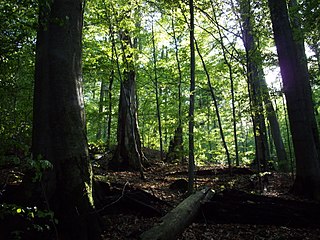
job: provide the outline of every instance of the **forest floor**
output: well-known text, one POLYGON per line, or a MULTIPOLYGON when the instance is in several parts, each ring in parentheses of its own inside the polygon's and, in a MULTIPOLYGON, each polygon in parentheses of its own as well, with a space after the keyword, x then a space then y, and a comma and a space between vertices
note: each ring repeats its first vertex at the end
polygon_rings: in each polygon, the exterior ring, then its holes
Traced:
MULTIPOLYGON (((167 164, 158 162, 159 157, 156 151, 145 149, 145 154, 150 161, 151 166, 145 169, 145 180, 141 180, 139 173, 131 172, 105 172, 99 164, 94 167, 95 174, 104 175, 108 178, 111 186, 115 183, 119 186, 124 188, 139 189, 148 193, 167 203, 159 207, 162 215, 174 208, 186 197, 184 192, 186 187, 185 182, 178 179, 187 180, 187 166, 182 166, 178 164, 167 164)), ((209 239, 256 240, 268 239, 272 240, 281 239, 320 239, 320 228, 314 227, 296 227, 269 225, 237 224, 206 224, 205 221, 198 221, 191 224, 178 239, 181 240, 209 239)), ((267 181, 264 185, 264 191, 260 191, 253 172, 246 168, 240 168, 242 170, 230 176, 227 167, 208 166, 198 167, 197 170, 201 174, 196 177, 196 184, 198 189, 204 186, 209 187, 215 191, 218 192, 224 189, 234 189, 283 199, 298 200, 302 200, 290 194, 289 190, 292 183, 292 177, 288 174, 273 172, 269 173, 267 181), (241 171, 246 169, 249 171, 241 171)), ((103 216, 103 222, 105 223, 103 237, 105 239, 137 239, 139 235, 150 228, 160 220, 161 216, 147 216, 139 213, 139 207, 136 208, 132 205, 130 210, 123 210, 119 213, 108 213, 103 216)))
MULTIPOLYGON (((103 239, 117 240, 124 239, 138 239, 141 234, 159 222, 160 218, 170 211, 186 198, 187 178, 187 165, 161 163, 159 151, 144 148, 144 153, 148 159, 150 166, 145 168, 144 174, 146 179, 142 180, 138 172, 120 171, 109 171, 107 165, 110 156, 106 155, 92 163, 96 182, 103 183, 98 187, 106 193, 100 199, 108 199, 107 203, 101 200, 96 209, 102 217, 103 231, 103 239), (145 205, 143 197, 150 201, 145 205)), ((217 193, 227 189, 239 190, 244 192, 284 199, 306 201, 290 194, 289 190, 293 181, 291 175, 272 171, 266 175, 267 178, 263 180, 263 192, 258 182, 255 171, 245 167, 235 168, 231 176, 226 166, 208 165, 197 167, 196 184, 197 190, 207 186, 217 193)), ((257 224, 217 223, 207 222, 204 216, 200 216, 179 236, 178 240, 226 239, 235 240, 260 240, 311 239, 320 239, 320 227, 314 226, 293 227, 286 225, 261 225, 257 224)), ((12 169, 0 169, 0 183, 19 184, 16 179, 22 179, 18 168, 12 169)))

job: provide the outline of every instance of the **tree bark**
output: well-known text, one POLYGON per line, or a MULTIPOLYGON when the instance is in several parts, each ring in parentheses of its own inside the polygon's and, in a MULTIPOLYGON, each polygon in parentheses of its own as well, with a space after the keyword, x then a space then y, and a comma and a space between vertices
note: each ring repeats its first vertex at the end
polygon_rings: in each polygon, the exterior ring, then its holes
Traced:
POLYGON ((189 184, 188 187, 188 194, 189 194, 193 193, 194 187, 194 173, 195 169, 194 150, 194 114, 195 92, 195 59, 194 36, 194 9, 193 0, 189 0, 190 16, 190 95, 189 116, 188 114, 189 120, 189 154, 188 171, 189 169, 188 180, 189 184))
POLYGON ((303 31, 301 27, 301 19, 299 15, 299 7, 297 1, 298 0, 290 0, 288 4, 289 8, 290 20, 292 28, 294 34, 293 37, 297 52, 298 57, 299 56, 301 67, 300 71, 302 71, 302 75, 306 77, 308 81, 307 94, 310 95, 312 103, 310 107, 312 108, 307 110, 311 115, 309 116, 312 124, 312 132, 318 154, 318 157, 320 157, 320 139, 316 118, 314 112, 315 111, 313 102, 312 97, 312 93, 310 85, 310 78, 308 70, 307 59, 305 52, 304 39, 304 35, 303 31))
POLYGON ((291 131, 296 160, 296 177, 293 188, 294 193, 316 199, 320 199, 320 162, 316 144, 318 142, 315 138, 314 131, 314 126, 315 118, 313 110, 310 84, 305 62, 303 56, 300 56, 301 52, 298 48, 297 44, 294 39, 293 32, 289 20, 287 5, 285 0, 268 0, 270 10, 275 42, 277 47, 278 56, 281 72, 283 84, 283 88, 286 98, 291 131))
POLYGON ((58 239, 100 239, 100 227, 94 209, 94 204, 92 194, 92 171, 89 159, 85 125, 84 106, 82 91, 82 73, 81 62, 82 44, 83 0, 56 0, 45 4, 40 1, 39 26, 37 38, 34 96, 34 103, 32 151, 34 157, 49 160, 53 167, 44 172, 41 183, 33 185, 33 193, 30 197, 39 202, 43 201, 49 209, 53 211, 58 221, 58 239))

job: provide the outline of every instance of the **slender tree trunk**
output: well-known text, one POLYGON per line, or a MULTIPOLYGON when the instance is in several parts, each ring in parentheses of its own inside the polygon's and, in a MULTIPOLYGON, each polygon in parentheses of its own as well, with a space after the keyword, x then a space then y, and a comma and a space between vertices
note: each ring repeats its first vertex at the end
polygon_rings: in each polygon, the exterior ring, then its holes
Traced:
POLYGON ((105 82, 104 77, 101 82, 100 90, 99 101, 98 118, 98 128, 96 136, 96 140, 100 140, 102 136, 102 130, 103 122, 101 122, 105 120, 104 116, 103 118, 102 116, 104 108, 105 92, 105 82))
POLYGON ((112 115, 112 93, 113 83, 114 79, 115 71, 112 69, 111 73, 110 78, 108 89, 108 110, 107 125, 106 142, 106 148, 109 149, 110 149, 111 133, 112 115))
POLYGON ((45 159, 51 162, 53 168, 43 174, 40 186, 41 195, 36 191, 30 197, 39 202, 45 201, 47 205, 54 213, 59 222, 57 226, 59 239, 100 239, 99 225, 94 210, 94 205, 92 193, 92 172, 89 160, 85 126, 84 105, 82 91, 82 70, 81 66, 82 38, 83 4, 81 0, 58 0, 45 3, 40 1, 39 28, 37 37, 34 97, 34 105, 32 147, 33 157, 45 159))
POLYGON ((177 64, 178 74, 179 74, 178 81, 178 119, 178 125, 181 126, 182 122, 182 98, 181 91, 182 77, 182 73, 180 61, 179 54, 179 50, 177 38, 175 28, 173 16, 172 17, 172 21, 171 21, 173 33, 173 37, 175 45, 175 56, 177 64))
POLYGON ((239 153, 238 145, 237 130, 237 121, 236 114, 235 99, 235 95, 234 80, 233 80, 231 64, 229 63, 228 65, 230 77, 230 89, 232 97, 232 109, 233 127, 233 131, 235 148, 236 166, 240 166, 239 153))
POLYGON ((112 110, 112 93, 113 85, 115 74, 114 64, 115 62, 118 63, 116 58, 115 60, 116 55, 117 57, 116 50, 116 46, 114 36, 115 35, 113 29, 111 22, 109 22, 109 32, 111 40, 112 47, 111 52, 111 57, 112 67, 110 75, 108 89, 107 93, 108 101, 107 123, 106 136, 106 149, 110 149, 111 138, 112 110))
POLYGON ((278 166, 279 170, 286 172, 289 171, 289 163, 287 155, 283 141, 281 134, 279 123, 277 117, 276 112, 274 109, 267 86, 266 82, 264 77, 262 80, 263 99, 267 114, 267 118, 270 125, 270 128, 272 137, 276 151, 278 162, 278 166))
POLYGON ((259 53, 255 41, 251 17, 251 11, 250 0, 239 0, 240 7, 240 11, 242 23, 242 30, 243 40, 246 52, 247 64, 247 72, 249 87, 252 103, 254 130, 256 138, 256 156, 257 160, 261 163, 264 170, 266 170, 268 165, 269 154, 269 150, 267 138, 267 133, 263 111, 263 92, 261 86, 261 80, 263 77, 263 73, 261 67, 261 63, 259 53))
POLYGON ((220 43, 223 53, 224 60, 227 65, 229 73, 230 85, 232 106, 232 110, 233 132, 235 148, 236 164, 238 166, 240 165, 238 149, 237 129, 236 115, 235 98, 234 82, 233 75, 232 66, 230 62, 227 58, 226 51, 226 47, 225 47, 223 38, 216 14, 214 6, 212 1, 211 0, 211 4, 213 12, 214 20, 218 29, 219 36, 220 40, 220 43))
POLYGON ((210 100, 208 98, 207 102, 208 100, 207 109, 207 137, 209 149, 209 154, 207 154, 208 158, 208 159, 211 163, 212 159, 212 150, 213 150, 211 138, 211 123, 212 125, 211 120, 211 116, 210 112, 211 113, 210 109, 211 105, 209 104, 210 100))
POLYGON ((285 0, 268 0, 270 10, 275 42, 276 44, 283 83, 283 87, 286 98, 291 131, 296 159, 296 178, 293 188, 293 192, 297 194, 302 195, 316 199, 320 199, 320 162, 316 144, 319 142, 314 134, 314 126, 315 118, 313 110, 311 92, 309 81, 308 73, 304 59, 298 46, 294 39, 293 32, 289 20, 287 5, 285 0))
POLYGON ((290 168, 293 180, 294 180, 294 160, 291 142, 291 138, 289 126, 288 121, 288 113, 285 102, 285 97, 282 93, 281 95, 283 110, 285 117, 286 134, 287 142, 289 153, 290 164, 290 168))
POLYGON ((189 119, 189 164, 188 171, 189 169, 188 180, 188 194, 192 194, 194 189, 194 175, 195 170, 194 151, 194 113, 195 91, 195 60, 194 37, 194 9, 193 0, 189 0, 190 16, 190 71, 190 94, 189 119))
POLYGON ((171 22, 173 34, 173 38, 175 46, 175 56, 177 64, 178 74, 178 125, 175 131, 174 137, 173 138, 170 142, 169 150, 167 156, 167 161, 170 161, 175 159, 179 160, 181 164, 183 164, 185 159, 184 155, 183 140, 182 117, 182 96, 181 92, 182 82, 182 73, 180 60, 179 55, 179 49, 178 42, 175 29, 174 20, 173 15, 174 17, 174 13, 172 13, 172 17, 171 22))
POLYGON ((217 118, 219 127, 220 134, 223 146, 226 152, 227 160, 230 173, 231 173, 232 168, 230 154, 228 148, 227 143, 225 139, 222 123, 220 115, 218 103, 213 87, 211 83, 210 76, 205 63, 201 54, 198 46, 197 41, 195 41, 195 45, 199 56, 201 60, 203 67, 207 77, 207 80, 209 88, 215 108, 217 118))
POLYGON ((157 63, 156 52, 155 39, 153 21, 152 23, 152 36, 153 54, 154 72, 154 77, 156 96, 157 115, 158 125, 159 136, 160 150, 160 156, 162 162, 163 160, 163 142, 162 133, 161 116, 160 107, 159 92, 159 88, 157 70, 157 63))

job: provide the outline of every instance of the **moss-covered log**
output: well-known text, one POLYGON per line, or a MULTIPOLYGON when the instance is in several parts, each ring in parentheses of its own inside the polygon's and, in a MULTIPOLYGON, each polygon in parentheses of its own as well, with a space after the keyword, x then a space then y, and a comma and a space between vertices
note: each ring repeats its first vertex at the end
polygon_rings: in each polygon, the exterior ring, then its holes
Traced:
POLYGON ((187 226, 192 222, 199 212, 202 201, 207 197, 205 196, 211 195, 211 190, 203 190, 195 193, 191 195, 183 201, 175 208, 170 212, 164 216, 158 224, 149 230, 140 235, 141 240, 171 240, 177 239, 177 236, 182 233, 187 226))

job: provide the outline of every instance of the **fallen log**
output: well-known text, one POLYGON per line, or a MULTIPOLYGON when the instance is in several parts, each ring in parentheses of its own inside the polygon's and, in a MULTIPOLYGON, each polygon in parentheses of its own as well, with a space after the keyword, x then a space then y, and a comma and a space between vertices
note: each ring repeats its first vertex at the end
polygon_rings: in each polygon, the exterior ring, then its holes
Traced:
POLYGON ((207 222, 210 223, 229 223, 252 224, 287 226, 293 227, 318 226, 320 225, 320 204, 312 202, 289 200, 274 197, 270 197, 253 194, 249 194, 241 191, 231 190, 226 190, 219 194, 217 194, 202 206, 202 211, 207 222))
POLYGON ((203 200, 211 197, 212 192, 209 188, 195 193, 191 195, 183 201, 175 208, 170 212, 160 219, 160 221, 157 225, 140 235, 140 240, 173 240, 177 239, 177 236, 182 233, 187 226, 192 223, 194 219, 200 211, 200 207, 203 200))

